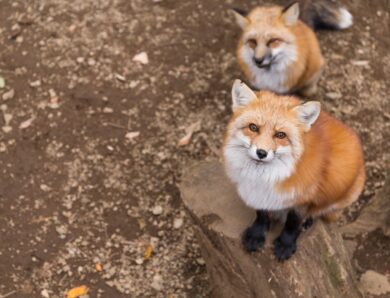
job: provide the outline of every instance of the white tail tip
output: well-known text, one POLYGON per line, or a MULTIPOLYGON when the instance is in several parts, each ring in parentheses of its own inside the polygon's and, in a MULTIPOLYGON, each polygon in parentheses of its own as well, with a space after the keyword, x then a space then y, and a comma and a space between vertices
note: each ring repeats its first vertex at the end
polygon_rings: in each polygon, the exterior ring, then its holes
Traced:
POLYGON ((349 11, 345 8, 340 8, 340 17, 338 25, 339 29, 345 29, 349 27, 353 24, 353 17, 349 11))

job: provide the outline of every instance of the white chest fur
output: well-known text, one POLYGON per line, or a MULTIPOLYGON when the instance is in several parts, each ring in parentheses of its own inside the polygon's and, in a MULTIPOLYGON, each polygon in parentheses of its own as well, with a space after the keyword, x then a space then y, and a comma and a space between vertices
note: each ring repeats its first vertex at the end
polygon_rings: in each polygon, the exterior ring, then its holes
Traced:
POLYGON ((289 90, 286 88, 285 77, 285 72, 277 69, 264 70, 259 68, 252 63, 248 66, 253 76, 252 83, 254 87, 260 90, 270 90, 279 93, 285 93, 289 90))
POLYGON ((250 207, 255 209, 272 210, 281 210, 292 206, 294 202, 294 197, 293 193, 281 193, 276 191, 275 184, 269 181, 265 181, 262 179, 242 179, 237 184, 237 189, 240 196, 245 203, 250 207))
POLYGON ((241 199, 250 207, 255 209, 274 210, 281 210, 293 206, 296 201, 296 195, 294 190, 292 189, 287 192, 282 192, 277 189, 277 184, 291 175, 294 168, 292 161, 286 158, 273 160, 270 164, 258 164, 237 149, 232 147, 224 150, 226 172, 229 177, 236 186, 241 199))

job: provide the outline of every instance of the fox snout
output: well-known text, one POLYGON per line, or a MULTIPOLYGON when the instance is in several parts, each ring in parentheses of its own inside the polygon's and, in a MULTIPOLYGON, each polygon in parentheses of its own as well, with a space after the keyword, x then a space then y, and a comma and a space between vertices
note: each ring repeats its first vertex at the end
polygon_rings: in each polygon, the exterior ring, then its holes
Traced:
POLYGON ((256 153, 259 159, 263 159, 267 157, 268 153, 266 150, 262 149, 258 149, 257 148, 256 153))
POLYGON ((253 59, 256 66, 260 68, 264 68, 269 67, 272 61, 272 54, 266 54, 266 55, 259 58, 254 57, 253 59))
POLYGON ((261 49, 260 45, 259 47, 258 45, 254 53, 253 60, 257 67, 262 68, 269 67, 272 61, 272 52, 266 49, 261 49))
POLYGON ((272 160, 274 156, 274 152, 272 149, 260 148, 255 145, 252 145, 249 153, 252 158, 256 160, 264 162, 268 162, 272 160))

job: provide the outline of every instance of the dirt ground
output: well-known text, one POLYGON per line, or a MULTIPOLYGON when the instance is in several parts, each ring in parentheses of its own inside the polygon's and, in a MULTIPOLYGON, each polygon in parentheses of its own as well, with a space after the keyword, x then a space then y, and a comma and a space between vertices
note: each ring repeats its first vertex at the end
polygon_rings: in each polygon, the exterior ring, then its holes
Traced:
MULTIPOLYGON (((225 125, 230 113, 230 89, 234 78, 243 78, 235 59, 235 46, 239 31, 227 9, 228 1, 127 0, 20 1, 0 0, 0 76, 6 83, 0 90, 1 126, 0 145, 0 297, 63 297, 68 289, 84 284, 90 288, 89 297, 209 297, 209 289, 205 266, 187 216, 181 202, 177 185, 182 171, 190 162, 218 157, 225 125), (178 147, 178 142, 186 133, 186 129, 199 123, 200 127, 187 146, 178 147), (133 57, 142 52, 147 52, 149 63, 143 64, 133 61, 133 57), (151 256, 145 254, 151 247, 154 251, 151 256)), ((383 185, 390 149, 389 109, 390 45, 388 4, 386 0, 345 0, 355 17, 355 24, 351 29, 341 32, 319 32, 321 43, 327 63, 316 99, 321 100, 327 110, 357 130, 363 142, 367 164, 367 184, 361 200, 350 209, 343 221, 352 220, 358 212, 383 185)), ((389 240, 378 232, 356 238, 355 264, 362 272, 371 269, 390 276, 389 240)), ((260 1, 234 1, 235 5, 248 8, 257 5, 260 1)))

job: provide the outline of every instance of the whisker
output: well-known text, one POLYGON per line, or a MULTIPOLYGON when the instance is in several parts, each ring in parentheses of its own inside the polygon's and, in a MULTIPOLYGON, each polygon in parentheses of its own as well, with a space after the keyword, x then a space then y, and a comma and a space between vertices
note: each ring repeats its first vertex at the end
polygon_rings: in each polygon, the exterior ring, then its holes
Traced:
POLYGON ((228 144, 224 146, 227 146, 225 147, 232 148, 240 148, 249 149, 249 147, 247 147, 243 144, 244 145, 236 144, 228 144))

